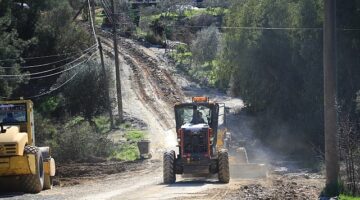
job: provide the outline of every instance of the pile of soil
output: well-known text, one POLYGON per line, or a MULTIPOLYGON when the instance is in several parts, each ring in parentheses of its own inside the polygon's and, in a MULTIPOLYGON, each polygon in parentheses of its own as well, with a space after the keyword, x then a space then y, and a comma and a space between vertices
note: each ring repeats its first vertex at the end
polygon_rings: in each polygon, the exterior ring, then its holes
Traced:
POLYGON ((116 161, 96 162, 80 163, 76 163, 58 164, 57 167, 56 176, 54 181, 55 185, 66 186, 76 185, 88 181, 95 180, 108 175, 133 172, 159 167, 161 161, 157 160, 138 160, 136 161, 116 161))

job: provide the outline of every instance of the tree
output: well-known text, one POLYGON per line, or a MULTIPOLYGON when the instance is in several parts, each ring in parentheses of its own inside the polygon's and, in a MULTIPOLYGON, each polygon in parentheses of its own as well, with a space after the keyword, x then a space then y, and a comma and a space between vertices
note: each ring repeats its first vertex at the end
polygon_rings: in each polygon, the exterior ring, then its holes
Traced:
MULTIPOLYGON (((311 155, 311 150, 303 145, 274 144, 274 140, 284 138, 289 141, 302 141, 302 143, 312 143, 322 146, 323 142, 322 136, 323 128, 321 124, 323 123, 322 70, 321 52, 322 48, 322 32, 316 29, 310 30, 263 29, 259 28, 239 29, 227 29, 224 34, 224 47, 220 56, 219 65, 213 68, 217 83, 224 87, 230 86, 230 90, 233 95, 241 97, 245 102, 247 111, 257 116, 256 133, 268 144, 285 152, 306 152, 311 155), (286 127, 287 131, 279 135, 279 127, 286 127)), ((235 27, 322 27, 322 1, 314 1, 310 0, 298 1, 275 0, 267 1, 245 0, 243 1, 234 1, 226 17, 226 26, 235 27)))
MULTIPOLYGON (((12 11, 11 9, 12 5, 12 1, 8 1, 0 1, 0 63, 0 75, 9 74, 16 75, 20 75, 20 65, 22 61, 20 58, 28 43, 18 37, 18 33, 12 22, 12 11)), ((11 79, 1 78, 0 76, 0 91, 1 97, 10 97, 13 92, 23 80, 22 78, 11 79)))
MULTIPOLYGON (((106 81, 102 75, 101 67, 99 63, 93 61, 86 64, 88 66, 80 66, 80 69, 75 73, 79 73, 65 88, 62 93, 65 100, 65 106, 68 112, 73 116, 80 115, 84 117, 87 121, 92 122, 93 117, 106 111, 108 102, 106 100, 107 94, 105 89, 106 81)), ((73 76, 73 74, 65 74, 59 78, 58 83, 59 85, 73 76)))

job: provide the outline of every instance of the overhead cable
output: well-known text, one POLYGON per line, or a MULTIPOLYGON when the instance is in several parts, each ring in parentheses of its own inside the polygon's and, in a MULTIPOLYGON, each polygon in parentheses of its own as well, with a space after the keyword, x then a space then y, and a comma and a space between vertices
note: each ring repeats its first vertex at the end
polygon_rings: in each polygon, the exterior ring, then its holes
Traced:
POLYGON ((84 57, 84 56, 88 54, 86 53, 84 54, 72 61, 64 65, 51 69, 39 72, 30 73, 26 74, 12 75, 0 75, 0 79, 2 77, 23 77, 37 75, 46 73, 54 71, 64 67, 70 64, 72 64, 84 57))
MULTIPOLYGON (((40 67, 47 66, 63 62, 72 58, 76 56, 74 54, 73 56, 67 57, 63 59, 52 62, 41 64, 29 66, 20 66, 22 70, 23 69, 38 68, 40 67)), ((86 53, 95 48, 97 47, 95 46, 94 46, 90 49, 85 50, 81 53, 86 53)), ((12 68, 14 67, 1 67, 0 65, 0 68, 7 69, 12 68)))
MULTIPOLYGON (((59 72, 54 73, 47 75, 40 76, 36 77, 31 77, 30 80, 40 79, 50 77, 66 72, 71 70, 88 61, 90 59, 86 60, 85 60, 67 69, 63 70, 59 72)), ((96 52, 94 52, 89 58, 96 54, 96 52)))
MULTIPOLYGON (((22 97, 26 99, 36 98, 47 95, 61 88, 74 79, 80 72, 81 71, 77 71, 75 74, 70 77, 70 78, 60 85, 54 88, 49 90, 49 91, 41 93, 41 94, 26 97, 22 97)), ((95 54, 92 54, 88 59, 81 63, 83 64, 87 63, 95 54)), ((0 99, 8 99, 10 98, 4 97, 0 97, 0 99)), ((80 69, 82 69, 81 67, 80 69)))
MULTIPOLYGON (((78 54, 80 52, 67 52, 69 53, 58 54, 43 56, 32 57, 22 58, 14 58, 4 59, 0 60, 0 62, 15 60, 31 60, 44 58, 57 57, 68 55, 74 54, 78 54)), ((97 44, 95 44, 93 45, 87 49, 86 48, 83 52, 94 47, 95 46, 97 46, 97 44)))
MULTIPOLYGON (((49 91, 36 95, 28 97, 27 98, 27 99, 32 98, 37 98, 51 93, 61 88, 74 79, 80 72, 81 71, 77 71, 75 74, 70 77, 70 78, 60 85, 53 89, 50 89, 49 91)), ((96 54, 92 54, 84 63, 84 64, 88 62, 91 58, 92 60, 93 55, 94 55, 96 54)))

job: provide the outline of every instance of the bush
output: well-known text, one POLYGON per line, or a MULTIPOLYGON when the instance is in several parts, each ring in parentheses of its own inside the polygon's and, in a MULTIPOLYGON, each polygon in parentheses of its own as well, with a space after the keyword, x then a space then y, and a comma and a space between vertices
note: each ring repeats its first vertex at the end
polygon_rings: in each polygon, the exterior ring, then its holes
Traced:
POLYGON ((111 155, 114 146, 112 142, 108 139, 106 134, 99 133, 91 126, 89 122, 85 121, 83 117, 75 117, 67 123, 56 132, 55 133, 50 141, 50 145, 53 149, 52 151, 55 158, 60 161, 66 161, 70 160, 77 161, 88 160, 94 157, 107 157, 111 155))
MULTIPOLYGON (((79 115, 83 116, 87 121, 92 121, 93 117, 101 114, 107 110, 106 104, 108 106, 107 98, 106 81, 102 73, 101 68, 99 63, 93 61, 88 63, 86 67, 82 67, 75 78, 67 85, 62 93, 64 98, 65 104, 67 110, 72 116, 79 115)), ((58 79, 59 84, 68 79, 73 75, 71 74, 66 74, 58 79)))

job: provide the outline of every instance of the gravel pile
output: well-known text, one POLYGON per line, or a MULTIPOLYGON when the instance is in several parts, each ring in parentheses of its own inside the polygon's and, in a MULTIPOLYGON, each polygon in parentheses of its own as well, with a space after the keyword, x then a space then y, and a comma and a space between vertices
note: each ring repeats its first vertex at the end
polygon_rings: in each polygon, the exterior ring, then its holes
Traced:
POLYGON ((271 184, 267 186, 263 184, 251 184, 243 186, 236 190, 230 191, 225 198, 228 199, 257 200, 301 200, 318 199, 321 189, 320 187, 309 185, 304 185, 300 183, 293 181, 287 181, 289 180, 284 181, 280 179, 275 179, 277 180, 273 180, 271 184))

